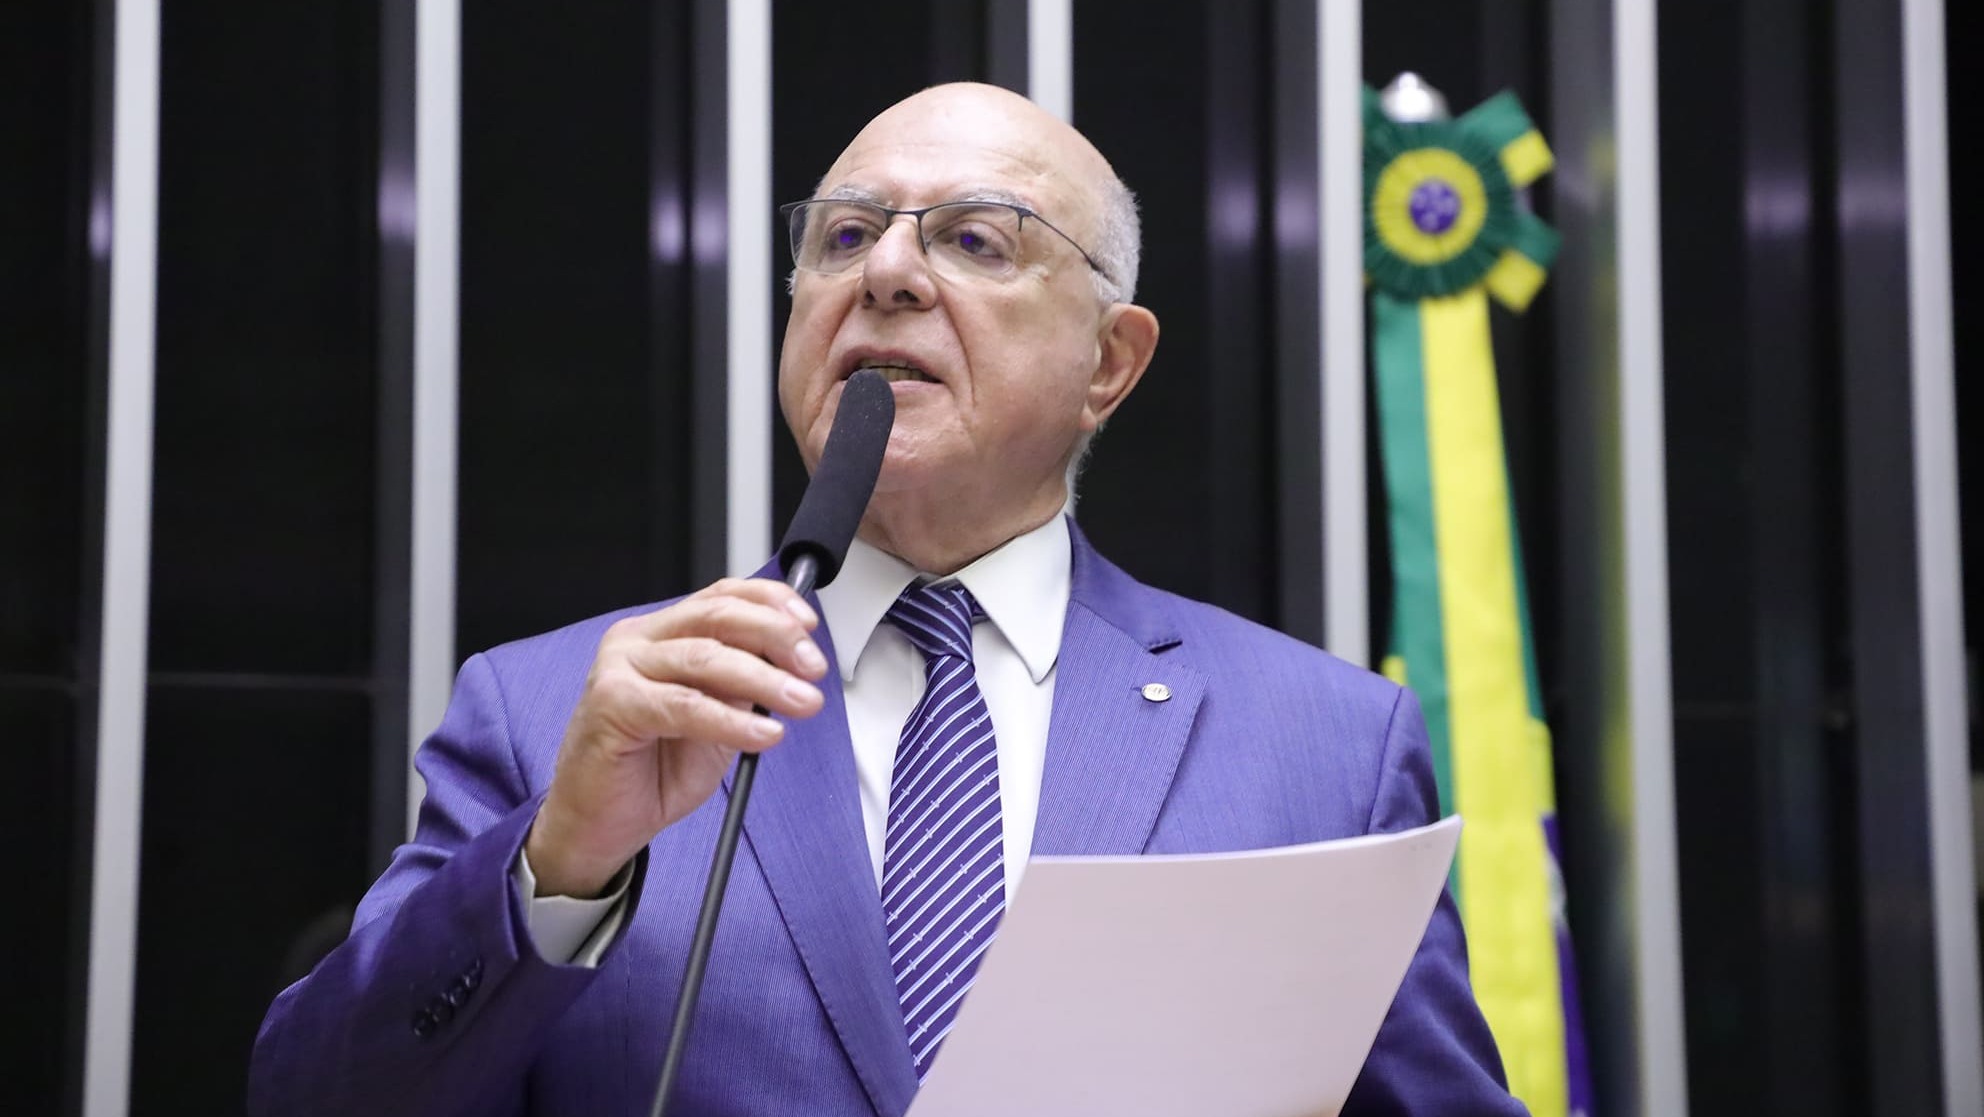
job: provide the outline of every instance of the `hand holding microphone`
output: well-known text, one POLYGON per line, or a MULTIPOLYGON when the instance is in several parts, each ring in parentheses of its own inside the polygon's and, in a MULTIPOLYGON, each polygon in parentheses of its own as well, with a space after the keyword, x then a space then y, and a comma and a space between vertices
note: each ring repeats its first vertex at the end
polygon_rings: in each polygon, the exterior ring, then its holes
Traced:
POLYGON ((802 597, 783 584, 761 579, 724 579, 662 610, 618 622, 605 633, 561 745, 554 780, 525 847, 541 894, 591 896, 601 893, 614 875, 660 831, 695 810, 716 790, 738 753, 768 749, 783 737, 783 724, 751 707, 793 718, 817 714, 824 699, 814 683, 826 674, 826 658, 808 635, 819 621, 802 597))
POLYGON ((798 719, 820 711, 826 659, 810 636, 820 621, 802 595, 835 577, 873 490, 894 415, 894 395, 879 375, 866 371, 847 381, 821 461, 779 550, 790 585, 763 579, 725 579, 654 613, 619 621, 604 636, 563 739, 552 784, 525 849, 541 894, 595 896, 658 832, 694 811, 715 792, 738 754, 758 754, 781 740, 784 726, 765 712, 798 719))

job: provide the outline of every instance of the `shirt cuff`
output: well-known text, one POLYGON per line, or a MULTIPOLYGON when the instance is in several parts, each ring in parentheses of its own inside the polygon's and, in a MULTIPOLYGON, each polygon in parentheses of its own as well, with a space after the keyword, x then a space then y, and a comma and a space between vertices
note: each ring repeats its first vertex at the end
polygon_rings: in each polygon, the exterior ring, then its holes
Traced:
POLYGON ((603 953, 614 940, 625 917, 627 895, 632 878, 632 861, 610 881, 606 894, 596 899, 536 895, 536 879, 524 851, 520 849, 512 871, 512 880, 525 901, 528 934, 539 956, 550 962, 596 968, 603 953))

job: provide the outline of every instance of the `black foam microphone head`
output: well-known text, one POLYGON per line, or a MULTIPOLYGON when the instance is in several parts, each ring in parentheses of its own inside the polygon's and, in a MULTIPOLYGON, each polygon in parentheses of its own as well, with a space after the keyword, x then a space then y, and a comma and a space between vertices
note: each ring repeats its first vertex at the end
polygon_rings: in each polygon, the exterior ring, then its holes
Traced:
POLYGON ((822 456, 779 548, 780 565, 788 570, 800 555, 812 555, 818 565, 815 587, 828 585, 837 575, 874 490, 894 419, 895 401, 889 383, 875 370, 859 370, 846 382, 822 456))

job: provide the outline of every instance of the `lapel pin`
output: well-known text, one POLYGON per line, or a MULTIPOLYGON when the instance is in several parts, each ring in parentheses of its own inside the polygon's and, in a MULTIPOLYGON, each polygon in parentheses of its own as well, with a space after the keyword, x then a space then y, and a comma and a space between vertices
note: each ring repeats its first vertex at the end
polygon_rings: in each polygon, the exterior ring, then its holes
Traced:
POLYGON ((1161 703, 1167 701, 1171 696, 1171 690, 1167 685, 1157 682, 1152 682, 1144 685, 1141 689, 1142 696, 1148 701, 1161 703))

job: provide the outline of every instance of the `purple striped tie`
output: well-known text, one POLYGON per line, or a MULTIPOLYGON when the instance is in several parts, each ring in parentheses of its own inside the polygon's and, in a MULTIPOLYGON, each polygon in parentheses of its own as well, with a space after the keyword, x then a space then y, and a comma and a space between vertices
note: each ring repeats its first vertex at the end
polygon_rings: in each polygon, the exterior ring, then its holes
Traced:
POLYGON ((921 1081, 948 1031, 1004 909, 1003 832, 996 749, 990 715, 972 668, 972 621, 981 611, 965 587, 954 584, 911 586, 901 595, 886 617, 926 656, 926 690, 905 724, 894 763, 885 846, 882 894, 891 959, 917 1076, 921 1081))

